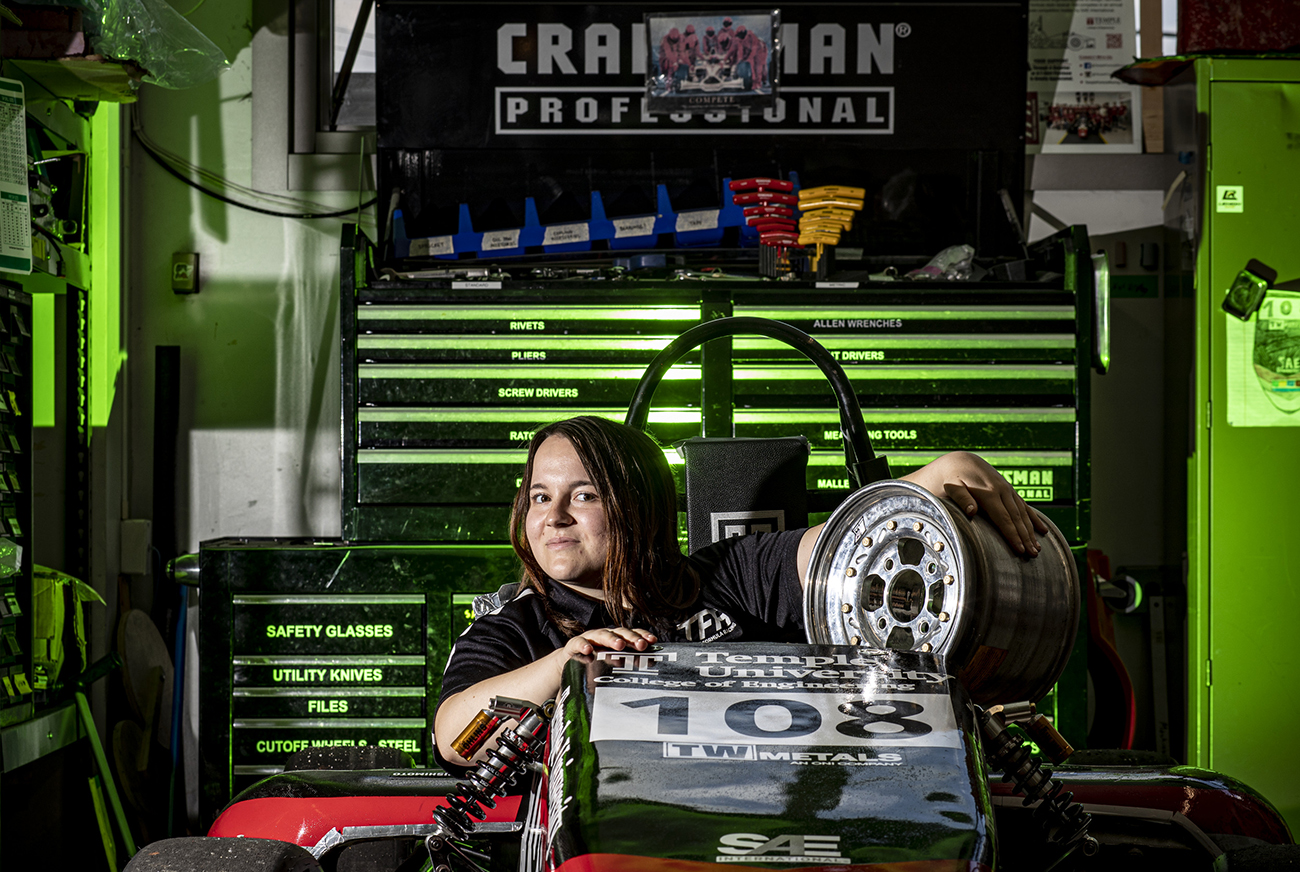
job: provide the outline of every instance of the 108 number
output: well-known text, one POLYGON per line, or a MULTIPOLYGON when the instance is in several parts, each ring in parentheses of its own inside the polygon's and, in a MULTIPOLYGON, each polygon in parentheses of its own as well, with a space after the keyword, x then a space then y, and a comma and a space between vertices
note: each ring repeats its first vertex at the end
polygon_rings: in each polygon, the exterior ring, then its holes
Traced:
MULTIPOLYGON (((792 699, 745 699, 730 705, 723 712, 724 723, 734 732, 752 738, 792 738, 815 733, 823 724, 822 712, 808 704, 792 699), (759 721, 758 712, 768 706, 785 709, 789 716, 789 724, 783 728, 770 729, 759 721)), ((869 739, 878 737, 915 738, 929 734, 933 727, 916 717, 924 712, 924 707, 914 702, 889 700, 862 700, 839 704, 838 711, 850 717, 834 726, 843 735, 861 739, 869 739)), ((690 698, 685 696, 661 696, 622 702, 624 706, 635 709, 649 707, 658 707, 657 731, 659 735, 686 736, 690 734, 690 698)))

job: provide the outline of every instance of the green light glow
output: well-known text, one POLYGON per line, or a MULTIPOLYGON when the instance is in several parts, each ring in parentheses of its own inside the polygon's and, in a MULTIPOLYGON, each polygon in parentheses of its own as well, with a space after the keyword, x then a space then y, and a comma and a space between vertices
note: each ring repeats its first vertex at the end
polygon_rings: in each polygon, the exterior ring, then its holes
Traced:
POLYGON ((231 726, 236 729, 326 728, 351 730, 381 728, 424 728, 426 723, 425 719, 419 718, 361 719, 340 717, 342 718, 317 719, 270 718, 264 719, 232 719, 231 726))
MULTIPOLYGON (((482 554, 510 554, 513 550, 510 545, 482 544, 469 544, 414 542, 406 544, 396 542, 370 545, 350 544, 343 548, 330 548, 335 553, 345 553, 349 551, 388 550, 405 550, 435 553, 441 555, 447 552, 460 552, 455 556, 482 554)), ((319 545, 305 544, 303 545, 283 545, 275 547, 277 551, 311 551, 319 549, 319 545)), ((210 551, 219 552, 228 550, 215 545, 210 551)))
MULTIPOLYGON (((968 320, 990 321, 995 320, 1075 320, 1075 310, 1072 306, 1035 305, 1019 306, 943 306, 903 305, 878 308, 868 307, 817 308, 795 307, 769 308, 751 308, 738 305, 733 307, 734 316, 760 317, 784 321, 837 320, 852 322, 875 319, 906 319, 931 321, 968 320)), ((847 325, 839 325, 832 329, 843 329, 847 325)))
MULTIPOLYGON (((422 364, 398 365, 363 364, 358 366, 359 377, 365 379, 401 378, 412 379, 536 379, 551 383, 567 380, 614 379, 639 380, 645 372, 641 369, 615 369, 602 366, 561 365, 545 367, 523 366, 503 367, 499 364, 453 366, 422 364)), ((701 368, 697 365, 675 367, 664 374, 664 380, 698 380, 701 368)))
MULTIPOLYGON (((988 409, 978 408, 918 409, 891 409, 862 408, 863 419, 870 426, 878 422, 933 423, 1024 423, 1070 422, 1075 421, 1075 410, 1067 408, 988 409)), ((805 411, 787 410, 735 410, 734 415, 735 424, 751 424, 810 423, 824 425, 840 423, 837 410, 805 411)))
POLYGON ((88 213, 96 218, 87 224, 90 261, 93 266, 89 296, 89 405, 90 425, 94 428, 106 427, 112 408, 117 374, 126 358, 121 332, 121 276, 122 222, 116 219, 121 213, 121 119, 123 108, 120 104, 100 103, 90 120, 90 137, 88 177, 88 213))
POLYGON ((261 605, 280 604, 303 605, 358 605, 381 604, 422 604, 426 601, 423 595, 413 594, 390 594, 288 595, 266 595, 242 594, 233 596, 231 602, 236 605, 261 605))
MULTIPOLYGON (((1063 334, 1006 334, 893 334, 885 336, 855 334, 847 335, 818 335, 818 343, 831 350, 846 349, 856 350, 865 349, 934 348, 954 347, 964 349, 1024 348, 1037 349, 1074 349, 1076 339, 1071 335, 1063 334)), ((784 343, 768 338, 737 337, 733 340, 735 349, 745 351, 792 349, 784 343)))
POLYGON ((55 396, 55 329, 54 296, 46 293, 32 294, 32 427, 53 427, 56 423, 55 396))
MULTIPOLYGON (((475 408, 399 409, 375 407, 363 407, 358 410, 358 421, 369 423, 419 422, 436 423, 450 423, 473 422, 514 424, 527 423, 545 424, 579 415, 591 415, 621 422, 626 416, 626 409, 565 409, 557 408, 489 409, 475 408)), ((651 423, 670 424, 682 424, 699 423, 702 414, 697 410, 667 408, 649 411, 648 419, 651 423)))
POLYGON ((356 457, 359 464, 511 464, 522 468, 527 459, 527 452, 508 449, 482 449, 472 452, 450 450, 446 451, 434 450, 368 450, 358 451, 356 457))
POLYGON ((232 691, 232 697, 261 698, 305 697, 317 697, 325 693, 335 697, 423 697, 428 693, 424 687, 340 687, 336 686, 318 687, 291 686, 291 687, 255 688, 237 688, 232 691))
MULTIPOLYGON (((699 320, 700 314, 699 307, 662 307, 622 308, 614 306, 572 306, 529 309, 512 306, 420 307, 372 305, 357 307, 358 320, 375 320, 486 321, 497 320, 514 322, 527 321, 565 321, 588 320, 613 321, 648 321, 699 320)), ((527 336, 526 332, 520 331, 510 335, 527 336)))
POLYGON ((391 665, 396 666, 411 665, 424 666, 427 659, 422 655, 358 655, 334 656, 259 655, 238 655, 231 658, 232 663, 237 666, 305 666, 328 665, 391 665))
MULTIPOLYGON (((989 450, 978 453, 994 467, 1061 466, 1071 466, 1074 460, 1071 452, 1061 451, 1023 452, 989 450)), ((944 451, 890 451, 885 452, 891 464, 899 466, 923 466, 950 452, 944 451)), ((841 453, 812 451, 809 458, 809 466, 843 466, 844 459, 841 453)))
POLYGON ((675 338, 669 336, 648 338, 577 336, 557 336, 522 334, 498 335, 489 336, 473 335, 432 336, 396 335, 361 335, 357 341, 357 348, 374 350, 497 349, 501 350, 575 348, 584 350, 623 351, 660 351, 675 338))
MULTIPOLYGON (((455 450, 422 449, 418 450, 366 450, 357 452, 357 462, 361 464, 470 464, 513 465, 522 470, 527 460, 527 452, 508 449, 482 449, 472 453, 455 450)), ((680 465, 681 461, 673 448, 664 448, 664 454, 670 464, 680 465)), ((337 602, 337 597, 323 597, 322 602, 337 602)))
MULTIPOLYGON (((895 365, 877 365, 845 368, 846 375, 852 380, 980 380, 996 378, 1022 380, 1041 380, 1045 379, 1074 380, 1076 372, 1075 367, 1067 365, 1003 364, 954 365, 917 366, 895 365)), ((732 373, 737 381, 799 381, 813 379, 821 380, 822 376, 815 371, 783 367, 736 367, 732 373)))

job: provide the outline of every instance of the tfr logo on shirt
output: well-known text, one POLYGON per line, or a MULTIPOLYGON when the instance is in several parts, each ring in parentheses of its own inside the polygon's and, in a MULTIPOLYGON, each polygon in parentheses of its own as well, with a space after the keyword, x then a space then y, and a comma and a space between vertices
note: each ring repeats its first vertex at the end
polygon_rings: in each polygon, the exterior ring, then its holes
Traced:
POLYGON ((723 539, 746 536, 756 533, 786 530, 784 510, 779 509, 771 510, 723 512, 710 512, 712 542, 717 542, 723 539))
POLYGON ((685 635, 686 641, 697 642, 710 642, 729 634, 736 626, 735 622, 725 613, 712 608, 705 608, 678 624, 678 628, 685 635))
POLYGON ((848 864, 850 859, 840 856, 839 835, 783 834, 773 837, 751 833, 730 833, 721 837, 715 862, 775 862, 831 864, 848 864))

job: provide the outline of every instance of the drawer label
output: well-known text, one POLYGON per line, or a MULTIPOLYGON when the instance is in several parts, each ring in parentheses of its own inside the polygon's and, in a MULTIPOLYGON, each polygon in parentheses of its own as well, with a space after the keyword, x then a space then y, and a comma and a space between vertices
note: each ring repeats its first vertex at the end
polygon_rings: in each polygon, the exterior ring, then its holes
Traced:
POLYGON ((394 627, 390 624, 267 624, 265 634, 267 638, 322 638, 322 632, 325 638, 391 638, 394 634, 394 627))
POLYGON ((714 229, 718 228, 719 212, 715 210, 697 210, 699 211, 682 212, 677 214, 676 231, 681 232, 714 229))
POLYGON ((650 215, 637 217, 612 219, 615 229, 615 238, 623 238, 650 235, 654 231, 656 216, 650 215))
POLYGON ((498 398, 576 398, 580 395, 577 387, 539 387, 510 388, 502 387, 497 390, 498 398))
POLYGON ((590 237, 589 227, 588 223, 575 223, 571 224, 552 225, 545 228, 543 240, 544 245, 576 243, 589 241, 590 237))
POLYGON ((233 739, 233 755, 235 764, 282 764, 289 756, 308 748, 333 747, 391 747, 406 751, 419 758, 425 734, 423 728, 401 730, 365 728, 359 730, 335 727, 323 729, 302 728, 287 730, 236 730, 233 739))
POLYGON ((449 236, 438 236, 411 240, 409 256, 426 256, 449 255, 454 254, 453 238, 449 236))
MULTIPOLYGON (((233 672, 234 684, 238 687, 250 686, 265 687, 300 687, 304 686, 325 687, 422 687, 426 680, 426 665, 422 656, 407 655, 399 659, 413 661, 397 663, 360 663, 342 664, 336 662, 283 665, 271 663, 249 663, 246 658, 236 657, 233 672)), ((353 655, 348 659, 359 660, 359 656, 353 655)))
MULTIPOLYGON (((232 642, 235 655, 389 655, 422 653, 424 645, 424 603, 371 602, 361 598, 354 602, 297 602, 293 596, 276 601, 236 604, 232 642)), ((327 668, 342 681, 362 681, 374 663, 333 663, 329 667, 295 664, 296 668, 327 668), (344 678, 346 668, 357 670, 344 678)))
POLYGON ((812 325, 814 329, 841 329, 886 328, 895 329, 902 328, 904 324, 903 319, 893 318, 878 318, 874 319, 820 319, 814 320, 812 325))
POLYGON ((484 233, 481 242, 481 251, 493 251, 519 248, 520 229, 511 229, 509 230, 493 231, 484 233))

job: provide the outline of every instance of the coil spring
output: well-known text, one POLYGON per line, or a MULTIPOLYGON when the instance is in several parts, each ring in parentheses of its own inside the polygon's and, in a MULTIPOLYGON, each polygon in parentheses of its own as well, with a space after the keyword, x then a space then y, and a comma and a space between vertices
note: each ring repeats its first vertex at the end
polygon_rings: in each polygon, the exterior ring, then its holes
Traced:
POLYGON ((1024 794, 1023 805, 1028 806, 1036 802, 1040 803, 1031 815, 1035 823, 1044 833, 1047 844, 1062 851, 1062 858, 1087 838, 1091 818, 1079 804, 1073 802, 1073 794, 1052 778, 1052 771, 1043 767, 1027 745, 1006 729, 999 718, 977 707, 985 740, 985 748, 993 767, 1003 769, 1002 780, 1013 785, 1017 792, 1024 794))
POLYGON ((1073 803, 1073 794, 1065 789, 1063 784, 1053 779, 1051 770, 1043 768, 1027 746, 1017 745, 1001 763, 1004 773, 1001 780, 1013 784, 1017 791, 1024 793, 1023 805, 1027 807, 1036 802, 1041 804, 1032 812, 1032 819, 1047 834, 1049 843, 1071 847, 1087 834, 1090 818, 1080 805, 1073 803))
POLYGON ((539 760, 545 745, 544 741, 549 720, 541 711, 533 710, 514 728, 500 735, 485 759, 471 771, 464 782, 459 782, 447 798, 448 806, 435 808, 432 817, 454 838, 465 840, 475 825, 474 818, 484 819, 487 810, 496 807, 496 800, 534 763, 539 760))

